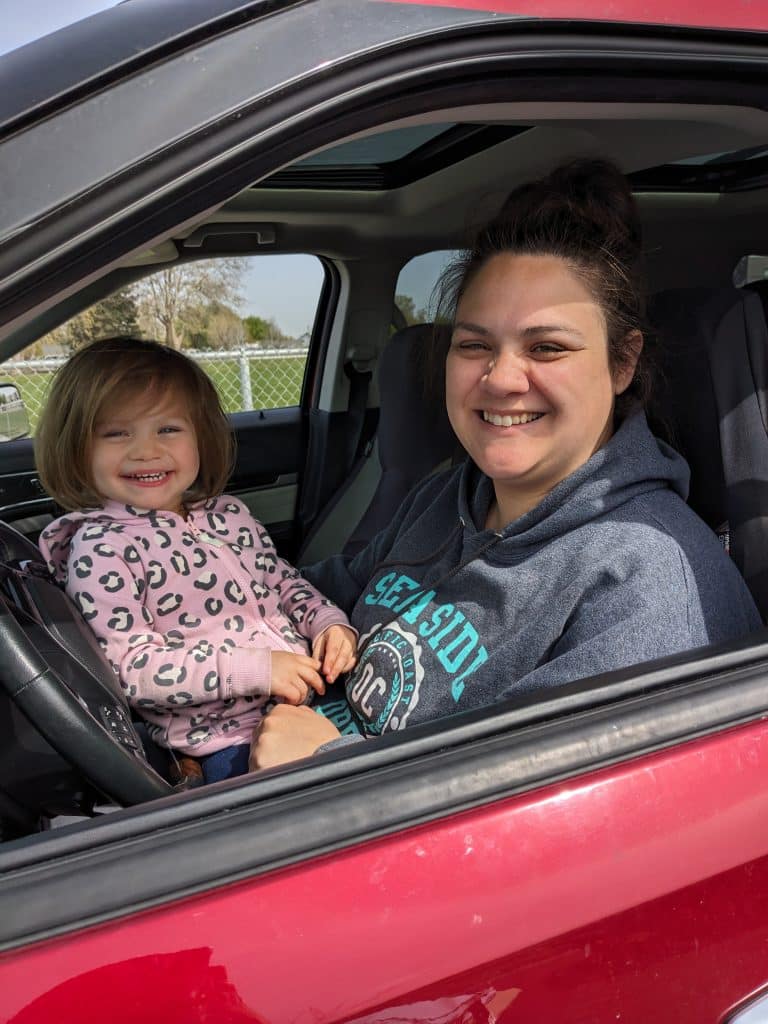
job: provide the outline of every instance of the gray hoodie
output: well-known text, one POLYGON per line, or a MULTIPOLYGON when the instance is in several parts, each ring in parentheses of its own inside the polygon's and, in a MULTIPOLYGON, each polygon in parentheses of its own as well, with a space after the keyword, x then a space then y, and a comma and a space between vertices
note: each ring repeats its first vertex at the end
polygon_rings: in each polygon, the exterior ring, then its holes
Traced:
POLYGON ((590 460, 556 486, 541 503, 497 534, 483 526, 493 495, 492 481, 470 462, 424 481, 405 501, 390 525, 352 560, 337 556, 306 569, 305 576, 346 612, 360 634, 360 660, 345 684, 349 705, 330 689, 321 709, 345 733, 374 735, 491 703, 512 695, 553 688, 569 681, 746 634, 762 623, 744 582, 714 534, 685 503, 690 471, 681 456, 650 433, 643 413, 631 416, 590 460))

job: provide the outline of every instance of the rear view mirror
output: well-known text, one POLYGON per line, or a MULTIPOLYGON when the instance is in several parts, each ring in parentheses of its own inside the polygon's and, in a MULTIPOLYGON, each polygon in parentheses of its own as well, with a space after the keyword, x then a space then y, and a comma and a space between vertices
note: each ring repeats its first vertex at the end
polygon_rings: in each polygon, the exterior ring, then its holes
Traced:
POLYGON ((0 442, 12 440, 29 436, 30 430, 30 425, 27 411, 18 388, 14 385, 6 383, 0 383, 0 442))

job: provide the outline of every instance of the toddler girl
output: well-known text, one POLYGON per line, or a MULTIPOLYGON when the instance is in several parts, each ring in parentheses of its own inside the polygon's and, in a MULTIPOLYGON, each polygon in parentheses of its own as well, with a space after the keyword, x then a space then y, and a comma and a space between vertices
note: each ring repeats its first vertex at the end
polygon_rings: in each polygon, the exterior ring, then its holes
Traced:
POLYGON ((261 722, 270 697, 298 705, 355 664, 356 635, 344 614, 279 557, 266 530, 237 498, 221 494, 231 471, 233 450, 231 430, 211 380, 187 356, 155 342, 119 337, 97 341, 76 353, 56 375, 34 444, 40 478, 48 493, 69 512, 45 528, 39 542, 52 574, 62 583, 95 633, 131 705, 146 720, 150 737, 159 745, 199 758, 206 783, 246 772, 252 730, 261 722))

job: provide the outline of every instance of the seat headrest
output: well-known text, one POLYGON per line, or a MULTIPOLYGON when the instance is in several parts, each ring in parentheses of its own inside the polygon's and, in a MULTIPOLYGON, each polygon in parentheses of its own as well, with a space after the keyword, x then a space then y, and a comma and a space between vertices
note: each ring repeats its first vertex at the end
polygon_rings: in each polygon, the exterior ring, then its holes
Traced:
POLYGON ((718 529, 727 518, 717 410, 705 340, 720 322, 724 309, 742 297, 735 289, 723 292, 706 289, 675 289, 656 294, 649 304, 649 318, 658 346, 658 371, 648 415, 652 430, 683 455, 691 468, 690 505, 713 529, 718 529))
POLYGON ((447 329, 427 323, 402 328, 390 338, 382 354, 379 369, 380 415, 378 431, 379 457, 384 470, 395 469, 405 474, 411 487, 451 453, 456 441, 446 413, 442 387, 432 395, 427 394, 424 367, 424 354, 434 332, 447 329))
POLYGON ((654 406, 653 424, 687 459, 691 468, 690 505, 714 528, 728 522, 731 555, 745 579, 763 615, 768 615, 768 326, 760 297, 747 289, 726 289, 715 292, 690 290, 662 293, 650 306, 660 342, 660 366, 662 373, 654 406))
POLYGON ((408 493, 416 484, 449 460, 459 446, 448 420, 442 386, 428 397, 424 369, 424 353, 431 341, 435 327, 431 324, 418 324, 401 329, 390 338, 382 354, 379 365, 380 410, 377 439, 381 477, 373 499, 343 549, 349 554, 356 553, 378 532, 386 527, 408 493))

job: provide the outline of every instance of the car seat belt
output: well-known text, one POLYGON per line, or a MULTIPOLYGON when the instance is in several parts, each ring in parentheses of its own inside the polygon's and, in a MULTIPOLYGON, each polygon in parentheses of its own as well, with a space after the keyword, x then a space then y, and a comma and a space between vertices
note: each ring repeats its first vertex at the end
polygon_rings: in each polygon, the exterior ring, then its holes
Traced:
POLYGON ((373 372, 369 370, 361 371, 355 367, 354 362, 350 360, 344 363, 344 371, 349 381, 349 394, 347 420, 348 426, 346 431, 344 457, 345 476, 349 474, 356 460, 363 435, 369 390, 373 372))
POLYGON ((730 537, 730 551, 754 598, 764 620, 768 619, 768 330, 761 300, 756 294, 741 291, 727 309, 706 341, 718 418, 730 537))

